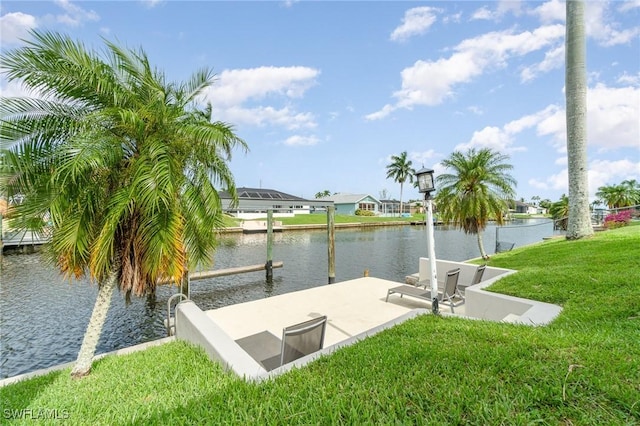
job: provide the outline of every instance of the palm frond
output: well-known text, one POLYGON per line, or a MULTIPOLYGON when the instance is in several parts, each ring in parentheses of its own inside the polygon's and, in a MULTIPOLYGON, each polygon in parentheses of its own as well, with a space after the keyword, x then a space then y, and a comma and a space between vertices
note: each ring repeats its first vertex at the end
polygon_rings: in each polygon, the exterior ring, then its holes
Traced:
POLYGON ((12 193, 25 194, 25 203, 20 207, 21 219, 25 225, 50 214, 54 233, 50 254, 62 271, 72 276, 87 272, 100 283, 118 266, 121 291, 138 295, 153 291, 158 279, 181 280, 191 262, 205 262, 215 244, 215 231, 222 223, 222 207, 216 186, 225 187, 237 201, 234 179, 228 164, 236 149, 248 151, 247 143, 235 134, 233 125, 213 120, 211 104, 199 109, 195 103, 199 95, 213 83, 213 74, 209 69, 198 70, 186 83, 167 83, 164 74, 153 67, 144 51, 127 49, 106 40, 102 56, 66 36, 48 32, 34 32, 32 41, 23 47, 1 55, 9 81, 20 80, 29 88, 40 95, 40 99, 20 98, 4 99, 0 108, 0 140, 2 144, 2 184, 12 193))

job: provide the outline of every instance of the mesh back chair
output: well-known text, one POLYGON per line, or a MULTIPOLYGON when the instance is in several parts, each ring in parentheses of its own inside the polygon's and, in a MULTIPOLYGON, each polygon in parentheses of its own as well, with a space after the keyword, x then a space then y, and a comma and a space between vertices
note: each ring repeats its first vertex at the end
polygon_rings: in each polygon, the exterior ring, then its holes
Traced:
POLYGON ((484 272, 486 268, 486 264, 484 265, 479 265, 475 273, 472 281, 470 285, 474 285, 480 283, 482 279, 484 272))
POLYGON ((465 296, 467 288, 480 283, 481 282, 487 265, 485 264, 486 265, 482 265, 478 266, 471 281, 467 284, 462 284, 458 286, 458 289, 463 297, 465 296))
POLYGON ((317 351, 323 348, 327 320, 327 316, 322 316, 301 323, 284 328, 283 333, 280 365, 284 365, 297 359, 317 351))
POLYGON ((447 272, 447 274, 443 291, 439 296, 440 303, 446 305, 450 306, 451 312, 454 313, 454 307, 464 304, 464 298, 460 292, 457 285, 460 272, 460 268, 456 268, 447 272))
MULTIPOLYGON (((268 372, 276 368, 317 351, 323 348, 327 320, 327 316, 322 316, 284 328, 281 340, 267 332, 260 333, 260 335, 267 334, 271 336, 269 340, 274 340, 278 342, 279 353, 275 355, 264 358, 257 354, 252 354, 253 358, 259 361, 268 372)), ((247 342, 239 342, 244 347, 248 347, 247 342)), ((260 341, 259 345, 265 348, 266 344, 260 341)), ((254 336, 248 336, 249 339, 254 336)))

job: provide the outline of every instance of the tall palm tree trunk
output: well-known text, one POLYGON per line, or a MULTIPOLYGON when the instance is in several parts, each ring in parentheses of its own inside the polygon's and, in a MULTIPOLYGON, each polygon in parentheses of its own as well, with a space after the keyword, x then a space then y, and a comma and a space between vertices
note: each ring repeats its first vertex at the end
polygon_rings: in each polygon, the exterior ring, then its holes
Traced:
POLYGON ((481 256, 484 260, 487 260, 488 258, 487 254, 486 254, 483 242, 483 235, 482 231, 478 230, 477 235, 476 233, 477 237, 478 245, 481 256))
POLYGON ((78 378, 88 375, 91 369, 93 359, 111 302, 114 290, 118 282, 118 272, 114 269, 105 282, 100 285, 97 297, 91 317, 87 327, 79 353, 75 364, 71 372, 72 377, 78 378))
POLYGON ((401 183, 400 198, 400 208, 399 217, 401 217, 403 212, 403 201, 402 203, 403 195, 403 183, 401 183))
POLYGON ((566 110, 569 206, 568 225, 566 239, 579 239, 593 234, 589 209, 586 112, 587 114, 586 51, 584 13, 584 2, 580 0, 567 0, 566 5, 566 75, 566 110))

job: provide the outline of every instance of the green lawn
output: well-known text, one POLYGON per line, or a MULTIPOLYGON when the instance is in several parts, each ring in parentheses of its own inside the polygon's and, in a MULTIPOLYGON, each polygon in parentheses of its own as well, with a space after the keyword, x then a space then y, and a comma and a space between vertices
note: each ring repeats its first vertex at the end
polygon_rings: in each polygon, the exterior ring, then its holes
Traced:
POLYGON ((13 413, 36 413, 42 409, 55 409, 72 424, 430 424, 468 424, 631 425, 640 423, 640 225, 596 234, 593 238, 578 241, 552 240, 491 257, 490 265, 520 270, 492 286, 492 290, 563 305, 561 316, 545 328, 424 315, 263 384, 249 384, 223 371, 200 350, 179 341, 127 356, 105 358, 96 363, 90 377, 72 381, 67 370, 0 389, 3 422, 13 413))

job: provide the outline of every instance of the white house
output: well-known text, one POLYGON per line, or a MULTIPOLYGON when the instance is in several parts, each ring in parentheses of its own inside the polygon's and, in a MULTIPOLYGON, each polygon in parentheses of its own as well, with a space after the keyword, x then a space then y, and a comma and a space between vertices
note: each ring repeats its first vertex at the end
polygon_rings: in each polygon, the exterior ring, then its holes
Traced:
POLYGON ((267 210, 273 210, 273 217, 291 217, 297 214, 306 214, 313 213, 317 211, 326 211, 326 206, 332 203, 326 199, 320 200, 309 200, 272 189, 239 187, 237 190, 239 201, 235 207, 231 205, 231 197, 228 192, 220 191, 220 196, 222 203, 223 211, 241 219, 256 219, 266 217, 267 210))

